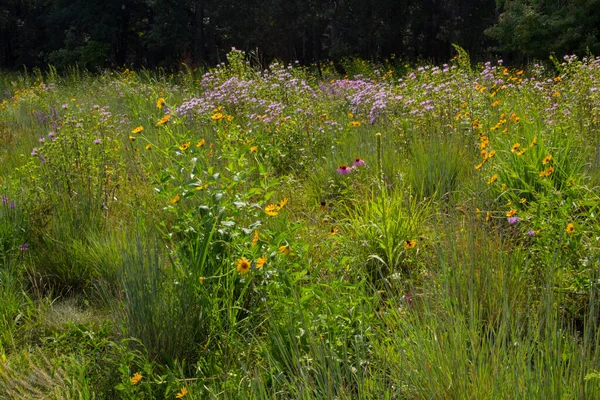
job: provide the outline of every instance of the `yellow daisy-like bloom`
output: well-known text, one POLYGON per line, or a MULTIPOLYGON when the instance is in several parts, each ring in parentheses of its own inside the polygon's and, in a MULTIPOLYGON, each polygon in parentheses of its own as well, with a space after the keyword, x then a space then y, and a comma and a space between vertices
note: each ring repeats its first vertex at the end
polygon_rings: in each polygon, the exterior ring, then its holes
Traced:
POLYGON ((550 166, 545 170, 539 173, 539 176, 542 177, 547 177, 551 175, 554 171, 554 167, 550 166))
POLYGON ((359 127, 361 126, 361 122, 359 121, 351 121, 349 125, 352 127, 359 127))
POLYGON ((537 143, 537 137, 534 137, 530 145, 530 147, 534 147, 537 143))
POLYGON ((222 113, 218 112, 217 112, 211 116, 211 119, 215 121, 222 119, 225 116, 222 113))
POLYGON ((481 163, 475 166, 475 169, 478 170, 483 167, 483 166, 487 160, 487 158, 485 158, 481 163))
POLYGON ((257 269, 261 269, 265 264, 267 260, 266 258, 267 257, 263 255, 257 260, 256 261, 255 266, 257 269))
POLYGON ((487 184, 489 185, 495 182, 498 178, 498 174, 495 174, 493 175, 488 179, 487 184))
POLYGON ((188 393, 186 388, 184 387, 179 391, 181 392, 177 393, 176 397, 177 399, 182 398, 188 393))
POLYGON ((176 204, 181 199, 180 195, 176 194, 178 195, 176 195, 170 200, 170 204, 176 204))
POLYGON ((352 113, 348 113, 348 117, 351 118, 355 117, 354 116, 352 113))
POLYGON ((496 101, 492 103, 492 107, 495 107, 499 105, 501 103, 498 101, 496 101))
POLYGON ((243 257, 237 261, 236 269, 240 274, 244 274, 248 273, 251 267, 251 266, 250 262, 245 258, 243 257))
POLYGON ((515 143, 511 148, 511 152, 516 153, 519 149, 521 145, 519 143, 515 143))
POLYGON ((129 141, 132 142, 133 142, 137 139, 136 138, 130 135, 129 137, 129 141))
POLYGON ((194 145, 197 147, 201 147, 205 144, 205 140, 204 138, 202 139, 194 145))
POLYGON ((337 234, 339 231, 337 227, 332 227, 332 228, 329 233, 329 235, 333 236, 337 234))
POLYGON ((158 121, 156 125, 159 126, 164 124, 168 122, 171 116, 169 115, 171 114, 168 114, 166 115, 158 121))
POLYGON ((512 209, 510 210, 506 213, 506 217, 510 217, 514 216, 517 212, 517 210, 516 209, 512 209))
POLYGON ((159 109, 162 109, 164 104, 166 103, 164 98, 159 98, 156 103, 156 107, 159 109))
POLYGON ((480 154, 483 159, 484 159, 488 158, 489 154, 487 150, 483 149, 484 150, 481 150, 480 154))
POLYGON ((570 234, 574 233, 575 229, 574 225, 572 223, 568 223, 566 228, 566 232, 570 234))
POLYGON ((188 149, 190 145, 190 144, 189 140, 188 142, 184 143, 178 147, 182 151, 184 151, 188 149))
POLYGON ((131 378, 131 382, 134 386, 135 385, 141 380, 143 376, 138 372, 136 372, 131 378))
POLYGON ((255 230, 253 236, 253 238, 251 244, 252 247, 256 245, 258 243, 259 239, 259 234, 258 230, 255 230))
POLYGON ((290 247, 286 245, 283 245, 278 248, 280 249, 278 249, 281 254, 287 255, 291 252, 291 248, 290 247))
POLYGON ((545 165, 551 162, 552 160, 552 155, 548 155, 543 159, 542 164, 545 165))
POLYGON ((416 240, 412 239, 413 240, 406 240, 404 243, 404 248, 407 249, 413 249, 416 245, 416 240))
POLYGON ((488 159, 494 157, 496 153, 496 151, 495 150, 491 150, 488 154, 487 157, 488 159))
POLYGON ((250 148, 250 152, 257 152, 258 148, 258 146, 251 146, 250 148))
POLYGON ((234 116, 230 115, 229 115, 226 117, 227 121, 231 122, 234 118, 234 116))
POLYGON ((283 200, 279 202, 278 207, 280 209, 281 209, 288 203, 288 199, 286 198, 283 199, 283 200))
POLYGON ((142 132, 144 130, 143 126, 139 126, 137 127, 131 131, 132 134, 136 134, 142 132))
POLYGON ((525 198, 521 198, 520 201, 521 204, 523 204, 527 203, 527 199, 525 198))
POLYGON ((268 205, 265 209, 265 213, 270 216, 274 216, 278 215, 278 213, 279 209, 277 205, 271 204, 272 205, 268 205))
POLYGON ((520 151, 517 153, 517 156, 520 156, 524 154, 526 150, 524 149, 520 151))

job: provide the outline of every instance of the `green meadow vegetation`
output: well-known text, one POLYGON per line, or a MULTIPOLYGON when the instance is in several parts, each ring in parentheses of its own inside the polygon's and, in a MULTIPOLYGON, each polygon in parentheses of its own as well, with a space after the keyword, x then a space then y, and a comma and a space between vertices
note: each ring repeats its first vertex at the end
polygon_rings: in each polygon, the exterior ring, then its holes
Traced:
POLYGON ((340 76, 332 65, 322 65, 319 73, 308 67, 275 63, 260 69, 241 51, 231 50, 227 62, 207 71, 185 69, 180 72, 124 70, 93 74, 75 68, 62 75, 53 70, 0 74, 0 399, 211 399, 515 399, 600 399, 600 223, 600 58, 568 56, 519 69, 504 66, 502 59, 474 66, 462 49, 449 64, 408 66, 395 59, 376 64, 350 58, 343 63, 347 76, 340 76))

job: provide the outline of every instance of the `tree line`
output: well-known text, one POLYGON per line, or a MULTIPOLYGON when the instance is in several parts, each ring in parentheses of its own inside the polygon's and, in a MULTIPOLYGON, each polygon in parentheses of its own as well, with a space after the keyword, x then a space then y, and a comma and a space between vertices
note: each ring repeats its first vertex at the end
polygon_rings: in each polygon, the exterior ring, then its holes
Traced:
POLYGON ((61 68, 76 64, 90 69, 120 66, 172 67, 183 63, 194 66, 213 65, 224 60, 224 55, 233 47, 253 52, 263 60, 279 59, 307 64, 353 57, 376 60, 394 56, 404 59, 423 59, 435 62, 447 61, 452 55, 452 43, 460 45, 476 59, 502 57, 508 62, 523 63, 535 58, 546 58, 549 54, 600 53, 600 0, 423 0, 247 0, 242 2, 229 0, 2 0, 0 7, 0 68, 55 66, 61 68))

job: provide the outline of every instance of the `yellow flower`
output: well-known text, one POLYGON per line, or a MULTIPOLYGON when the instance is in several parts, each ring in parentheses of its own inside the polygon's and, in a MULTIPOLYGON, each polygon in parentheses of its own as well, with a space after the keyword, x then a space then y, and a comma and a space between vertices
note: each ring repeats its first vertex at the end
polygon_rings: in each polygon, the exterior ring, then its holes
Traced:
POLYGON ((361 122, 359 121, 351 121, 349 125, 352 127, 359 127, 361 126, 361 122))
POLYGON ((534 147, 537 143, 537 137, 534 137, 530 145, 530 147, 534 147))
POLYGON ((260 269, 265 265, 266 261, 267 261, 266 256, 263 255, 257 260, 256 261, 255 267, 258 269, 260 269))
POLYGON ((278 207, 280 209, 281 209, 287 204, 288 200, 289 199, 285 198, 283 200, 279 202, 278 207))
POLYGON ((130 135, 129 138, 130 142, 132 142, 136 140, 136 138, 130 135))
POLYGON ((499 105, 501 103, 498 101, 496 101, 492 103, 492 107, 495 107, 499 105))
POLYGON ((253 236, 253 238, 251 244, 252 247, 256 245, 258 243, 259 239, 259 234, 258 230, 255 230, 253 236))
POLYGON ((258 148, 258 146, 251 146, 250 149, 251 152, 257 152, 258 148))
POLYGON ((482 168, 482 167, 485 163, 487 160, 487 158, 485 158, 481 163, 475 166, 476 171, 477 170, 481 168, 482 168))
POLYGON ((493 175, 488 179, 487 184, 489 185, 495 182, 498 178, 498 174, 495 174, 493 175))
POLYGON ((159 98, 156 103, 156 107, 159 109, 162 109, 164 104, 166 103, 164 98, 159 98))
POLYGON ((188 142, 184 143, 178 147, 182 151, 184 151, 188 149, 190 145, 190 144, 189 140, 188 142))
POLYGON ((539 173, 539 176, 542 177, 547 177, 551 175, 554 171, 554 168, 551 166, 545 170, 539 173))
POLYGON ((187 394, 187 390, 184 386, 176 396, 177 399, 182 398, 187 394))
POLYGON ((274 216, 278 215, 279 207, 278 209, 277 205, 271 204, 272 205, 268 205, 265 209, 265 213, 270 216, 274 216))
POLYGON ((281 245, 283 246, 280 246, 278 250, 279 250, 280 253, 286 255, 290 253, 291 252, 291 248, 290 247, 286 245, 281 245))
POLYGON ((517 212, 517 210, 516 209, 512 209, 510 210, 506 213, 506 217, 510 217, 514 216, 517 212))
POLYGON ((240 274, 244 274, 248 273, 251 267, 251 266, 250 262, 245 258, 243 257, 237 261, 236 269, 240 274))
POLYGON ((476 216, 479 218, 481 215, 481 210, 478 208, 476 208, 475 213, 476 211, 476 216))
POLYGON ((152 146, 151 144, 147 144, 145 147, 146 150, 150 150, 152 146))
POLYGON ((575 230, 574 225, 571 223, 569 223, 566 228, 566 232, 570 234, 572 234, 575 230))
POLYGON ((491 158, 495 156, 496 152, 495 150, 492 150, 488 153, 487 158, 491 158))
POLYGON ((181 197, 178 194, 176 195, 170 200, 170 204, 175 204, 179 201, 181 197))
POLYGON ((134 386, 135 385, 142 379, 142 375, 138 372, 136 372, 131 378, 131 382, 134 386))
POLYGON ((199 276, 199 283, 202 285, 204 285, 206 280, 206 278, 201 276, 200 278, 199 276))
POLYGON ((551 162, 552 160, 552 155, 548 155, 543 159, 542 164, 545 165, 551 162))
POLYGON ((201 147, 205 144, 205 140, 204 138, 202 139, 198 142, 197 142, 195 146, 197 147, 201 147))
POLYGON ((199 191, 207 188, 208 187, 208 183, 205 183, 207 184, 197 186, 195 190, 199 191))
POLYGON ((137 127, 131 131, 131 133, 136 134, 142 132, 144 130, 143 126, 139 126, 137 127))
POLYGON ((517 156, 520 156, 524 154, 526 150, 524 149, 520 151, 517 153, 517 156))
POLYGON ((222 119, 224 115, 222 113, 218 112, 217 112, 211 116, 211 119, 215 121, 222 119))
POLYGON ((353 118, 354 117, 352 113, 348 113, 348 117, 351 118, 353 118))
POLYGON ((171 116, 169 115, 171 114, 168 114, 166 115, 158 121, 156 125, 159 126, 164 124, 168 122, 171 116))
POLYGON ((226 117, 227 121, 231 122, 234 118, 232 115, 229 115, 226 117))
POLYGON ((404 243, 404 248, 407 249, 411 249, 415 247, 416 245, 416 240, 412 239, 414 240, 406 240, 404 243))
POLYGON ((332 227, 332 228, 329 233, 329 235, 333 236, 337 234, 339 231, 336 227, 332 227))
POLYGON ((489 211, 487 212, 486 213, 485 221, 488 222, 489 222, 489 221, 491 218, 491 214, 489 211))
POLYGON ((515 153, 519 150, 520 146, 520 144, 519 143, 515 143, 511 148, 511 152, 515 153))
POLYGON ((527 203, 527 199, 525 198, 521 198, 520 201, 521 204, 523 204, 527 203))

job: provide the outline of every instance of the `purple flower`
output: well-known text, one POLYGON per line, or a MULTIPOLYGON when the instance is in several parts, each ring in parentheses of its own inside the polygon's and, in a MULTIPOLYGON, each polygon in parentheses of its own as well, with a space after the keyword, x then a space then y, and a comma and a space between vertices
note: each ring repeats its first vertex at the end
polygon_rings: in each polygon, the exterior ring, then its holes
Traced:
POLYGON ((364 165, 365 163, 365 161, 359 158, 356 158, 353 164, 354 167, 358 167, 364 165))
POLYGON ((15 208, 15 203, 13 200, 10 205, 10 208, 13 209, 15 208))
POLYGON ((38 155, 37 154, 38 148, 36 147, 34 147, 31 153, 32 158, 33 157, 38 155))
POLYGON ((352 167, 349 167, 345 165, 340 165, 342 166, 338 167, 337 172, 342 175, 346 175, 350 173, 352 169, 352 167))
POLYGON ((27 251, 29 250, 29 246, 27 242, 25 242, 25 243, 19 246, 18 245, 19 250, 23 251, 27 251))
POLYGON ((6 195, 2 200, 3 204, 6 204, 8 202, 8 198, 6 195))
POLYGON ((94 144, 99 144, 101 143, 101 139, 99 138, 98 138, 94 140, 94 144))
POLYGON ((66 103, 62 105, 62 109, 67 109, 68 108, 68 104, 66 103))
POLYGON ((515 216, 511 217, 510 217, 507 219, 509 224, 511 225, 515 225, 520 220, 519 217, 515 216))
POLYGON ((44 143, 45 141, 45 137, 43 136, 42 135, 39 139, 40 144, 41 143, 44 143))
POLYGON ((536 232, 535 231, 530 229, 529 231, 528 229, 527 235, 531 237, 535 236, 536 234, 536 232))

